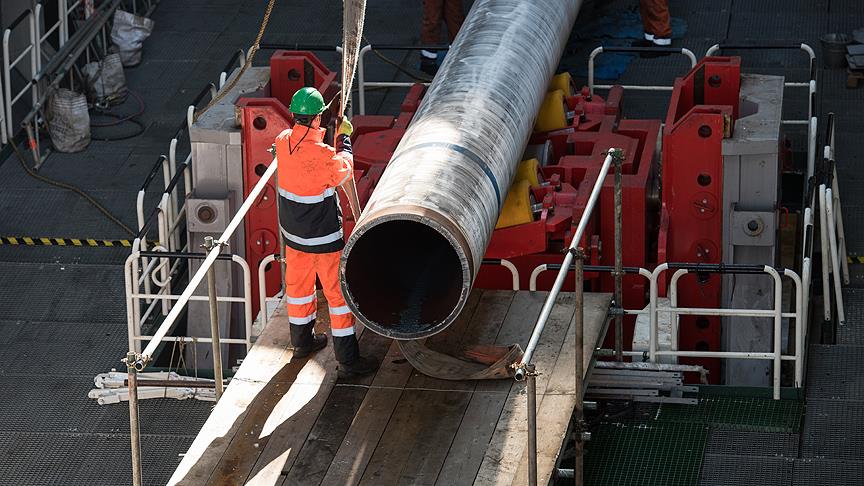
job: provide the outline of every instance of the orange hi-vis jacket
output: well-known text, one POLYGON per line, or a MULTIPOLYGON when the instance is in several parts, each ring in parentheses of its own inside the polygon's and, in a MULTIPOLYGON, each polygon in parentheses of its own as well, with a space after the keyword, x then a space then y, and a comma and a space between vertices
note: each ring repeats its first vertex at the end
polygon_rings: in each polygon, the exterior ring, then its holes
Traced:
POLYGON ((309 253, 327 253, 341 250, 344 246, 341 211, 335 189, 352 177, 353 165, 350 140, 345 134, 337 136, 336 149, 322 142, 326 130, 296 125, 277 136, 275 146, 278 163, 279 223, 286 245, 296 250, 309 253))
MULTIPOLYGON (((280 229, 285 241, 286 295, 289 323, 295 326, 314 326, 317 316, 316 275, 327 300, 332 336, 336 338, 346 338, 354 336, 354 317, 347 306, 341 291, 339 275, 339 256, 344 244, 342 230, 341 212, 335 189, 351 177, 353 169, 350 140, 346 135, 337 136, 336 149, 323 143, 324 130, 295 125, 294 129, 285 130, 276 139, 275 145, 278 164, 279 208, 280 229)), ((310 338, 312 333, 303 333, 310 338)))

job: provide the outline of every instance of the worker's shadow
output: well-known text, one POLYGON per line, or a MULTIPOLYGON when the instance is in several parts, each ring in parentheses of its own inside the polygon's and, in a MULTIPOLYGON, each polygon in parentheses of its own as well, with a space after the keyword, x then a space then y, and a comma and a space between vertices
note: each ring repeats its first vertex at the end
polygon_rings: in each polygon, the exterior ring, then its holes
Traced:
MULTIPOLYGON (((289 417, 284 417, 282 422, 262 437, 262 432, 275 408, 294 383, 307 361, 316 359, 314 354, 311 358, 293 359, 282 366, 256 395, 243 413, 239 415, 223 435, 214 439, 201 454, 196 454, 196 461, 182 480, 176 483, 183 485, 209 485, 244 484, 254 471, 258 474, 256 467, 258 460, 272 461, 282 455, 284 451, 266 448, 272 437, 284 435, 286 429, 292 422, 289 417)), ((293 412, 291 416, 303 416, 304 408, 319 401, 319 395, 328 393, 327 387, 320 387, 315 396, 310 398, 303 407, 293 412)), ((242 401, 245 397, 225 393, 222 400, 228 399, 242 401)), ((212 428, 214 424, 208 423, 217 416, 212 414, 206 425, 212 428)), ((275 475, 278 479, 282 466, 275 475)), ((300 451, 290 451, 295 454, 300 451)))

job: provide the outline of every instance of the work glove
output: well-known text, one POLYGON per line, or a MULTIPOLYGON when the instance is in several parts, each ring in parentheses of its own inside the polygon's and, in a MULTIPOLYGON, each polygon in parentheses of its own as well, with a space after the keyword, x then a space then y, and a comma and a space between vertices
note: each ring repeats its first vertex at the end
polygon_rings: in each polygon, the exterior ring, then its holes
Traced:
POLYGON ((350 136, 353 132, 353 126, 350 121, 346 118, 342 118, 340 125, 339 124, 338 134, 343 135, 350 136))

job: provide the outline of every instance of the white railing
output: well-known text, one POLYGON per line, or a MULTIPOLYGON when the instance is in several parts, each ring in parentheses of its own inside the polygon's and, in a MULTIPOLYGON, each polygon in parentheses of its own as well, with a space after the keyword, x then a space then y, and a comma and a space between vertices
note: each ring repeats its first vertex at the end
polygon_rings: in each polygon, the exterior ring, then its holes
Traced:
POLYGON ((846 325, 846 320, 842 289, 844 282, 848 285, 848 266, 845 251, 845 238, 838 229, 842 228, 842 217, 839 206, 839 196, 830 188, 826 188, 826 184, 820 184, 819 191, 821 238, 827 245, 822 247, 823 273, 823 294, 826 298, 825 305, 827 309, 826 320, 830 319, 831 302, 830 297, 832 288, 828 285, 830 279, 833 283, 833 292, 837 315, 837 325, 842 326, 846 325))
MULTIPOLYGON (((140 427, 138 411, 138 373, 144 370, 152 360, 158 347, 165 341, 211 342, 213 347, 213 362, 217 401, 221 396, 223 384, 220 345, 231 341, 221 339, 216 312, 218 302, 244 302, 246 335, 243 343, 251 347, 252 324, 251 307, 251 272, 246 261, 235 255, 231 259, 242 266, 244 275, 244 295, 242 299, 231 297, 217 297, 215 289, 215 277, 213 265, 220 256, 222 246, 227 243, 241 224, 249 210, 275 174, 278 162, 274 159, 253 188, 218 240, 211 241, 200 267, 190 278, 188 284, 180 295, 169 294, 169 285, 160 288, 160 293, 137 293, 139 281, 137 264, 140 254, 136 246, 126 263, 127 313, 130 329, 130 341, 129 350, 124 361, 127 366, 129 389, 128 397, 129 403, 133 477, 133 485, 140 486, 143 482, 140 441, 140 427), (210 304, 211 334, 210 338, 193 338, 168 335, 176 323, 182 311, 191 300, 207 300, 210 304), (163 321, 152 335, 136 336, 136 323, 142 322, 136 314, 140 310, 134 300, 153 299, 153 305, 158 299, 171 300, 174 304, 163 321), (198 297, 193 294, 206 275, 208 282, 208 297, 198 297), (139 341, 149 341, 143 351, 139 351, 139 341)), ((157 265, 147 264, 152 274, 156 268, 164 269, 167 264, 163 262, 157 265)), ((160 255, 154 255, 155 259, 164 260, 160 255)), ((140 242, 136 239, 135 246, 140 242)))
MULTIPOLYGON (((602 53, 628 53, 657 52, 671 54, 681 54, 687 57, 690 62, 690 69, 696 66, 697 62, 696 58, 693 52, 685 48, 659 47, 636 47, 614 46, 607 47, 601 46, 596 48, 590 53, 588 63, 588 86, 590 96, 593 96, 595 89, 611 89, 614 85, 595 85, 595 58, 602 53)), ((672 91, 674 87, 670 85, 666 86, 662 85, 620 85, 624 90, 641 91, 672 91)))
POLYGON ((667 356, 705 358, 770 360, 774 363, 772 384, 774 400, 780 399, 781 360, 795 360, 795 386, 800 387, 803 382, 803 341, 805 337, 803 323, 803 291, 801 279, 796 272, 788 269, 779 270, 769 266, 756 267, 745 265, 725 265, 718 266, 692 265, 687 268, 678 268, 673 264, 664 263, 657 266, 653 272, 650 295, 651 302, 650 327, 649 361, 657 362, 657 356, 667 356), (774 305, 772 309, 696 308, 686 308, 678 307, 677 294, 677 281, 684 275, 691 272, 753 273, 757 268, 774 280, 774 305), (772 318, 774 323, 772 352, 706 351, 679 350, 677 345, 678 319, 680 315, 691 315, 733 317, 753 317, 772 318), (670 313, 672 325, 672 350, 657 350, 659 312, 670 313), (783 355, 781 346, 782 322, 785 318, 794 319, 795 325, 796 346, 794 355, 783 355), (795 292, 795 312, 783 312, 782 296, 783 292, 782 281, 784 275, 794 282, 795 292), (668 294, 670 299, 669 306, 657 307, 660 275, 671 268, 676 270, 669 282, 668 294))
MULTIPOLYGON (((153 336, 142 334, 142 323, 147 321, 154 311, 157 303, 168 303, 180 300, 181 295, 171 294, 170 279, 182 259, 189 258, 187 253, 182 258, 174 255, 175 265, 170 265, 171 256, 150 258, 148 265, 138 264, 145 258, 140 250, 134 248, 124 264, 124 278, 126 290, 128 341, 130 349, 140 352, 141 342, 153 340, 153 336), (156 291, 140 290, 145 279, 152 279, 156 291), (143 314, 141 312, 142 303, 149 303, 143 314), (139 265, 146 268, 138 275, 137 270, 139 265)), ((240 297, 226 296, 216 296, 216 302, 243 304, 244 313, 244 336, 240 338, 218 338, 222 344, 243 344, 247 350, 251 349, 253 333, 251 278, 251 270, 246 260, 237 255, 231 255, 229 260, 241 267, 243 276, 243 291, 240 297)), ((165 336, 161 341, 169 341, 210 343, 214 340, 210 337, 186 336, 165 336)), ((150 254, 164 252, 168 255, 173 255, 160 246, 155 246, 150 254)), ((190 296, 189 301, 207 301, 209 296, 190 296)), ((137 239, 132 248, 138 243, 137 239)))
POLYGON ((37 27, 36 16, 32 10, 27 9, 4 31, 2 43, 3 71, 3 104, 5 111, 4 121, 6 132, 2 140, 4 144, 10 139, 14 137, 17 125, 13 121, 12 115, 14 105, 30 91, 31 97, 31 105, 38 103, 39 93, 37 84, 28 82, 20 91, 13 93, 12 86, 11 72, 25 59, 29 59, 29 74, 32 78, 40 70, 40 46, 41 42, 37 42, 39 32, 37 27), (29 43, 19 52, 15 53, 11 52, 11 38, 13 31, 20 25, 26 26, 29 43))
MULTIPOLYGON (((649 347, 647 354, 642 351, 624 351, 625 355, 647 358, 649 362, 659 362, 659 356, 773 360, 775 364, 772 386, 775 400, 780 398, 780 370, 779 361, 795 360, 795 387, 803 386, 804 343, 807 337, 806 316, 805 285, 797 273, 788 269, 775 269, 769 266, 673 264, 663 263, 651 271, 644 268, 626 269, 627 273, 639 274, 649 282, 649 305, 642 309, 623 309, 623 313, 629 315, 647 315, 649 319, 649 347), (771 309, 700 308, 678 308, 678 282, 681 277, 692 272, 764 273, 774 279, 774 292, 775 306, 771 309), (678 345, 678 317, 682 315, 726 316, 774 318, 774 334, 771 352, 757 352, 705 351, 679 350, 678 345), (791 355, 784 355, 780 346, 781 326, 782 319, 793 319, 795 326, 795 352, 791 355), (672 325, 670 350, 658 350, 659 314, 669 314, 672 325), (794 312, 782 312, 782 276, 792 280, 795 290, 794 312), (659 285, 663 273, 671 269, 675 270, 668 287, 669 305, 660 306, 659 285)), ((532 271, 529 290, 536 291, 538 276, 548 270, 561 269, 560 265, 541 264, 532 271)), ((613 272, 612 267, 602 267, 584 266, 584 272, 613 272)), ((809 278, 809 259, 805 259, 802 273, 809 278)), ((572 265, 567 271, 573 271, 572 265)))

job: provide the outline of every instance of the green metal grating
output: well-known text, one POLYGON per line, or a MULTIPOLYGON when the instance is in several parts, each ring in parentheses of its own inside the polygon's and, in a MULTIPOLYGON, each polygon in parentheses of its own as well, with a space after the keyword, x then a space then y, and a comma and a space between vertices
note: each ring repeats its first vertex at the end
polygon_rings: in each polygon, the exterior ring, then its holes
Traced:
POLYGON ((789 394, 787 399, 773 400, 770 395, 770 389, 731 387, 712 387, 702 386, 696 397, 700 400, 697 405, 662 404, 658 410, 655 420, 662 422, 687 423, 704 424, 727 429, 769 432, 797 433, 800 429, 803 412, 803 402, 794 394, 789 394))
POLYGON ((586 444, 585 461, 585 484, 593 486, 617 486, 638 485, 691 486, 698 483, 700 469, 709 426, 694 423, 658 422, 643 423, 602 423, 586 444))

